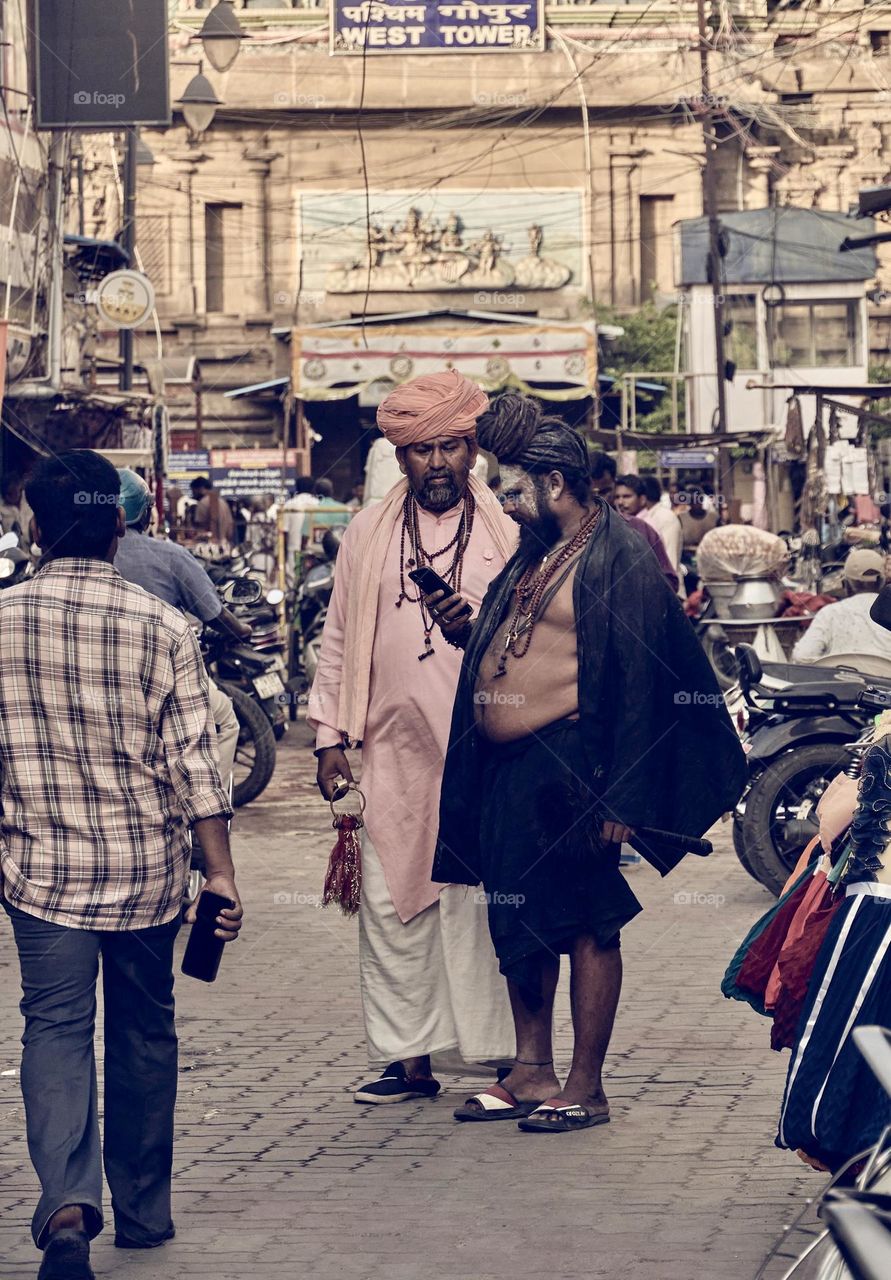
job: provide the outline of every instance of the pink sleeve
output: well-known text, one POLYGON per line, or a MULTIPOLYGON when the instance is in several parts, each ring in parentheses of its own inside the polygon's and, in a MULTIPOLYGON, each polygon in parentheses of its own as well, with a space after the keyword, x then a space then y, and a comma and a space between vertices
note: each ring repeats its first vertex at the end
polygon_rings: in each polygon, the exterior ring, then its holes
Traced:
POLYGON ((318 667, 308 701, 309 723, 317 732, 316 749, 342 744, 342 735, 336 727, 341 685, 344 636, 352 561, 350 530, 352 526, 348 526, 339 550, 335 567, 334 585, 322 636, 322 644, 318 667))

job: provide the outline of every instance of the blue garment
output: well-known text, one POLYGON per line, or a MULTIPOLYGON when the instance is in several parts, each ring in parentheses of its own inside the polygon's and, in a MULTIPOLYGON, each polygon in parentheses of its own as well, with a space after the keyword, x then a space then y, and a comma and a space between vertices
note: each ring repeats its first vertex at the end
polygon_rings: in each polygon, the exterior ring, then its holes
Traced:
POLYGON ((222 602, 205 570, 196 558, 184 548, 170 541, 152 538, 128 528, 124 537, 119 543, 114 565, 123 578, 179 609, 193 615, 203 622, 210 622, 222 612, 222 602))
POLYGON ((3 902, 12 923, 21 969, 25 1031, 21 1076, 29 1149, 42 1191, 32 1224, 34 1242, 43 1248, 49 1219, 64 1205, 82 1205, 87 1235, 94 1238, 102 1229, 102 1177, 103 1157, 117 1232, 147 1247, 161 1243, 171 1232, 171 1176, 177 1072, 177 1040, 174 1015, 173 950, 181 919, 141 930, 95 931, 65 927, 33 916, 3 902), (97 982, 100 960, 104 1002, 104 1150, 100 1135, 94 1044, 97 982))
POLYGON ((852 1156, 872 1146, 891 1119, 891 1102, 855 1045, 851 1033, 857 1027, 870 1025, 891 1026, 891 898, 859 894, 848 897, 833 917, 816 961, 792 1051, 776 1145, 794 1150, 800 1148, 822 1160, 833 1171, 852 1156))
POLYGON ((329 528, 348 525, 354 511, 346 510, 343 504, 337 503, 334 499, 325 497, 318 500, 318 505, 307 512, 307 527, 318 527, 329 528))

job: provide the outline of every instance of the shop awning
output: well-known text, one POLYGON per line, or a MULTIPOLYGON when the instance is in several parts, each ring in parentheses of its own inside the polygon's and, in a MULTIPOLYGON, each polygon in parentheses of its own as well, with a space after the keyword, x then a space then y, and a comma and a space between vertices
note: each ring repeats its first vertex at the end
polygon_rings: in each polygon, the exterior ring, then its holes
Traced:
POLYGON ((244 396, 260 394, 266 391, 281 390, 288 386, 291 378, 281 377, 262 382, 228 390, 224 394, 224 398, 236 398, 244 396))
POLYGON ((597 394, 597 332, 594 322, 564 323, 468 312, 451 314, 451 325, 438 316, 379 318, 358 323, 298 327, 292 331, 292 388, 295 396, 305 401, 336 401, 358 396, 375 382, 395 384, 452 367, 479 384, 488 393, 511 388, 554 401, 575 401, 597 394))

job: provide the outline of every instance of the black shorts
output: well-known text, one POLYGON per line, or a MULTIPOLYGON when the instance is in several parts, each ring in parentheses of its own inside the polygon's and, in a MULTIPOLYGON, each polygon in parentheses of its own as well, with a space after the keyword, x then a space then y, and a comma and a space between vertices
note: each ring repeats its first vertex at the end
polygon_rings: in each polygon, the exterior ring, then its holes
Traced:
POLYGON ((618 947, 621 929, 643 909, 619 869, 620 846, 603 844, 600 837, 604 809, 583 750, 578 720, 561 720, 520 740, 502 744, 485 743, 481 835, 483 884, 487 897, 490 930, 502 973, 524 987, 539 989, 542 955, 568 953, 578 936, 592 935, 601 948, 618 947))

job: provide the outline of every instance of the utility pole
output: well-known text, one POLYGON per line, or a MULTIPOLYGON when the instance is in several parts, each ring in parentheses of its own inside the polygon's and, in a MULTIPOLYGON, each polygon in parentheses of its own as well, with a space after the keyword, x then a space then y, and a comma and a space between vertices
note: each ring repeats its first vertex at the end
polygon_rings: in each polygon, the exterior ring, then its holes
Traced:
POLYGON ((701 81, 701 112, 705 151, 703 174, 703 197, 704 211, 708 221, 708 277, 712 287, 714 319, 717 388, 717 412, 716 431, 727 431, 724 326, 724 314, 721 273, 720 226, 718 215, 717 189, 715 121, 714 100, 711 90, 709 59, 710 37, 706 12, 706 0, 697 0, 701 81))
POLYGON ((64 179, 68 134, 62 131, 54 131, 51 139, 49 163, 50 217, 48 235, 48 350, 47 371, 49 386, 57 392, 62 387, 64 327, 64 229, 65 207, 64 179))
MULTIPOLYGON (((121 237, 122 248, 129 254, 129 267, 135 267, 136 231, 137 158, 138 127, 134 126, 126 130, 123 188, 123 221, 121 237)), ((120 336, 120 350, 121 366, 119 378, 119 390, 130 391, 133 387, 134 353, 134 335, 132 329, 122 329, 120 336)))

